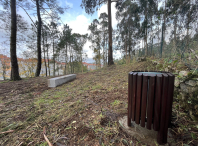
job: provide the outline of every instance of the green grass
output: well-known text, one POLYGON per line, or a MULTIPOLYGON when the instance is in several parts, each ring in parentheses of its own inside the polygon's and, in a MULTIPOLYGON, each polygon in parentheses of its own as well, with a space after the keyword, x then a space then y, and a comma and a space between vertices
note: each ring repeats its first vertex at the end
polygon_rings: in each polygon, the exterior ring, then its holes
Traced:
MULTIPOLYGON (((122 145, 127 142, 128 144, 132 140, 120 130, 120 126, 116 120, 108 120, 106 125, 102 125, 101 121, 107 117, 121 116, 126 115, 127 111, 128 93, 127 94, 128 82, 128 72, 134 70, 143 70, 148 68, 155 71, 155 67, 152 68, 152 64, 149 62, 133 63, 126 65, 116 65, 109 67, 107 67, 88 73, 79 74, 77 79, 73 81, 58 87, 49 89, 37 96, 33 96, 35 93, 29 93, 22 95, 20 99, 4 101, 6 106, 11 107, 12 104, 21 105, 15 110, 10 110, 0 115, 1 120, 0 127, 0 131, 12 129, 16 130, 16 133, 4 135, 0 138, 0 145, 6 141, 11 145, 17 145, 18 137, 28 137, 23 139, 23 145, 28 145, 29 141, 28 136, 34 143, 34 145, 43 146, 48 145, 43 139, 42 131, 45 126, 47 136, 51 143, 55 143, 55 140, 59 137, 68 137, 68 142, 73 145, 76 143, 76 145, 99 145, 98 141, 103 138, 102 145, 122 145), (21 114, 26 116, 23 121, 14 121, 14 118, 21 114), (88 131, 79 132, 83 127, 87 127, 88 131), (10 118, 11 119, 10 123, 6 120, 10 118)), ((141 143, 134 140, 134 144, 140 145, 141 143)), ((193 140, 197 134, 191 136, 193 140)))

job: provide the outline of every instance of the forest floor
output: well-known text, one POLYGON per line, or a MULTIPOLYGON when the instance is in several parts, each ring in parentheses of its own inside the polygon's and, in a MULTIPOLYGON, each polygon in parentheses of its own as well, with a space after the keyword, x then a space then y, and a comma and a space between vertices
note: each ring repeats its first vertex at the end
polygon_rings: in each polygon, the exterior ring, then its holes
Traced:
MULTIPOLYGON (((47 138, 54 146, 72 145, 87 145, 91 146, 108 145, 129 145, 133 146, 137 145, 141 146, 145 144, 127 135, 121 128, 118 122, 119 118, 127 115, 128 87, 128 72, 135 70, 147 70, 145 69, 155 70, 150 61, 144 61, 146 62, 133 63, 126 65, 116 65, 91 72, 78 74, 76 80, 55 88, 47 88, 47 78, 43 77, 31 78, 13 82, 9 81, 4 81, 0 82, 0 146, 25 146, 29 145, 48 146, 44 133, 47 138)), ((194 146, 198 145, 197 133, 198 135, 198 129, 194 126, 196 125, 182 109, 175 109, 178 104, 175 100, 173 106, 173 116, 175 116, 172 121, 174 125, 171 132, 174 138, 175 145, 194 146)))

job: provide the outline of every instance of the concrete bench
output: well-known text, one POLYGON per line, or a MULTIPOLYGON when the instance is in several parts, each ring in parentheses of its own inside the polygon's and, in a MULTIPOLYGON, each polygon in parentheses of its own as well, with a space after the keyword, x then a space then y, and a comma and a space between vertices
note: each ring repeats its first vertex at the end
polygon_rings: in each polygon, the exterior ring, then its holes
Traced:
POLYGON ((69 74, 71 75, 67 75, 53 78, 49 79, 48 80, 48 87, 56 87, 63 84, 73 80, 76 78, 76 74, 69 74))

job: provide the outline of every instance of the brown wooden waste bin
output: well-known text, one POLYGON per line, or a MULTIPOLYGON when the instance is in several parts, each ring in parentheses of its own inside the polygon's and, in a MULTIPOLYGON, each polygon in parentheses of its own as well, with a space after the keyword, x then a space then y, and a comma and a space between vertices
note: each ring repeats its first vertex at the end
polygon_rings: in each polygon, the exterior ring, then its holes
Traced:
POLYGON ((137 71, 133 71, 129 73, 128 80, 128 126, 131 126, 131 120, 136 122, 134 123, 138 124, 142 125, 141 126, 151 130, 151 128, 158 132, 157 139, 158 144, 165 144, 167 143, 167 139, 168 127, 169 129, 171 123, 172 109, 173 98, 174 86, 174 82, 175 76, 172 74, 168 72, 159 72, 155 71, 149 72, 137 71))

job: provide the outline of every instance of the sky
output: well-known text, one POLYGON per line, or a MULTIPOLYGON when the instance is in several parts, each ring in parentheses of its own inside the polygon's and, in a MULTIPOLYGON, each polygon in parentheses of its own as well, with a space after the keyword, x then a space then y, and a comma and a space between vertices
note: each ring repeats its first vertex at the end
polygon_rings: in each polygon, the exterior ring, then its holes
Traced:
MULTIPOLYGON (((101 8, 93 14, 92 15, 88 15, 85 11, 85 10, 80 7, 81 3, 81 0, 67 0, 65 1, 63 0, 59 3, 62 5, 66 4, 67 5, 71 8, 69 9, 68 9, 64 15, 61 15, 61 20, 62 18, 63 23, 67 24, 73 29, 72 32, 74 33, 78 33, 82 34, 91 33, 88 31, 88 27, 94 19, 99 19, 100 14, 104 12, 108 13, 107 12, 107 6, 106 4, 101 6, 101 8)), ((94 55, 92 50, 88 47, 92 44, 88 40, 84 47, 84 52, 87 53, 88 57, 89 58, 85 60, 87 61, 85 62, 92 63, 95 61, 92 59, 94 55)), ((112 24, 113 28, 116 28, 118 22, 117 21, 115 17, 116 12, 115 3, 112 3, 112 24)), ((120 52, 118 51, 114 51, 114 55, 113 53, 114 58, 120 58, 121 56, 120 52)))
MULTIPOLYGON (((66 10, 64 14, 60 15, 61 19, 64 24, 68 24, 71 29, 72 27, 72 32, 75 33, 85 34, 88 33, 89 35, 88 27, 94 19, 98 19, 101 13, 106 12, 107 14, 107 6, 106 4, 101 6, 101 8, 93 14, 92 15, 88 15, 85 11, 85 10, 80 7, 82 0, 58 0, 60 6, 65 7, 65 6, 69 6, 70 8, 66 10)), ((90 63, 94 63, 94 60, 92 59, 94 55, 93 52, 93 50, 88 47, 91 45, 91 42, 89 41, 88 40, 83 49, 84 51, 88 56, 88 58, 84 61, 90 63)), ((115 3, 112 3, 112 25, 115 30, 117 23, 117 21, 115 17, 116 12, 115 3)), ((22 9, 18 8, 17 11, 17 13, 23 16, 26 21, 30 24, 32 23, 30 19, 27 15, 22 9)), ((0 41, 1 43, 4 39, 5 41, 5 36, 6 34, 1 31, 3 30, 0 30, 0 41)), ((121 57, 121 53, 118 51, 114 51, 113 57, 116 58, 116 59, 121 57)), ((35 12, 29 12, 31 16, 35 16, 31 18, 35 21, 36 19, 37 21, 36 14, 35 12)), ((2 8, 0 5, 0 10, 2 10, 2 8)), ((0 55, 2 51, 0 48, 0 55)), ((4 53, 8 53, 10 51, 7 51, 4 53)))

